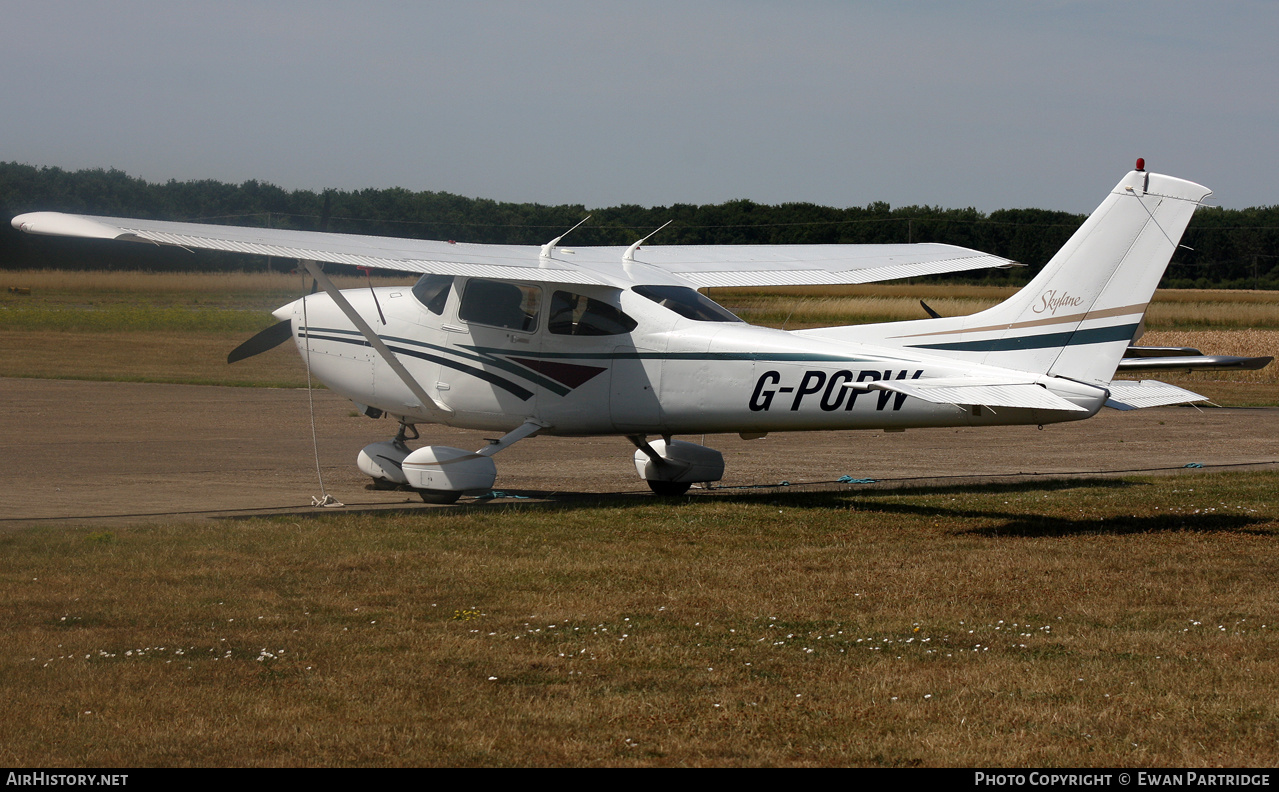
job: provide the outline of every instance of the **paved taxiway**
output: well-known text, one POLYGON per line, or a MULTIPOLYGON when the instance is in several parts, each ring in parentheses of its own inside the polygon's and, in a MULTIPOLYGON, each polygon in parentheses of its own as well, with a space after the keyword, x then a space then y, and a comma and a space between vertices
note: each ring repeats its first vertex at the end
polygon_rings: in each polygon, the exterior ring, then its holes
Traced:
MULTIPOLYGON (((188 519, 307 509, 319 492, 306 391, 246 388, 13 379, 0 379, 0 527, 55 521, 95 523, 188 519)), ((1279 471, 1279 408, 1203 409, 1172 407, 1121 413, 1109 409, 1083 422, 1037 427, 778 434, 748 442, 733 435, 709 435, 704 442, 725 453, 725 486, 836 481, 842 475, 890 483, 951 484, 958 480, 1024 474, 1065 475, 1163 469, 1175 471, 1192 462, 1211 468, 1256 465, 1279 471)), ((555 493, 646 494, 630 460, 635 448, 622 438, 530 438, 497 455, 497 489, 542 498, 555 493)), ((410 493, 369 491, 354 462, 360 447, 395 434, 395 422, 355 416, 351 404, 325 390, 314 392, 321 472, 328 492, 351 508, 427 507, 410 493)), ((483 446, 485 434, 424 425, 422 442, 472 448, 483 446)))

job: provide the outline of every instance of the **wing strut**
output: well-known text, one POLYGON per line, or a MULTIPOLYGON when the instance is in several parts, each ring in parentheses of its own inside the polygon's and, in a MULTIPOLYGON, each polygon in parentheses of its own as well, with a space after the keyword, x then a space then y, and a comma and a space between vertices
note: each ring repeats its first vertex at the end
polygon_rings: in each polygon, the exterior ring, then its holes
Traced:
POLYGON ((547 427, 544 423, 534 420, 529 420, 499 439, 490 440, 488 445, 474 452, 481 456, 491 457, 500 451, 520 440, 534 435, 547 427))
POLYGON ((320 286, 354 325, 373 348, 419 400, 424 407, 432 406, 446 413, 452 413, 453 410, 437 398, 430 395, 412 376, 408 371, 328 278, 314 260, 299 260, 320 286))

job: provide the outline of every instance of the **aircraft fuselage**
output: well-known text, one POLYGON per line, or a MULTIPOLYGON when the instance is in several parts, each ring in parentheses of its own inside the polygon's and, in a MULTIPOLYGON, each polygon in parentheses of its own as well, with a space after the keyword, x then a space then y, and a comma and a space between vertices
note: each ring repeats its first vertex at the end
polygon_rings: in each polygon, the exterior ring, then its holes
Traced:
MULTIPOLYGON (((628 332, 596 336, 552 331, 556 320, 538 305, 526 327, 501 326, 462 319, 458 298, 471 284, 457 277, 446 302, 430 311, 409 287, 376 289, 377 305, 369 288, 342 293, 433 399, 424 405, 356 330, 327 295, 315 294, 279 309, 277 317, 291 319, 299 351, 317 377, 340 395, 412 423, 431 422, 483 430, 508 431, 530 420, 547 426, 543 433, 561 435, 746 433, 833 429, 885 429, 1049 423, 1090 417, 1105 403, 1104 391, 1052 378, 1042 378, 1052 391, 1084 409, 1078 412, 1016 408, 972 408, 932 403, 895 392, 866 389, 871 383, 972 375, 975 367, 924 354, 907 356, 901 350, 825 340, 735 321, 694 321, 630 290, 577 286, 577 291, 621 311, 637 325, 628 332)), ((521 282, 526 294, 556 288, 521 282)))

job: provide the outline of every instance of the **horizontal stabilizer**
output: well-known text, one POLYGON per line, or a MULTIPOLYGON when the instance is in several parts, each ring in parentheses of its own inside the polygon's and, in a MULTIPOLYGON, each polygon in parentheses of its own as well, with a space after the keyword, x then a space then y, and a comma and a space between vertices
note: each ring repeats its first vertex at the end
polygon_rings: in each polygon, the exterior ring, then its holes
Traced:
POLYGON ((1110 396, 1105 406, 1123 411, 1150 407, 1189 403, 1199 401, 1207 401, 1206 397, 1169 384, 1153 380, 1114 381, 1107 386, 1110 391, 1110 396))
POLYGON ((1167 347, 1135 346, 1131 345, 1125 350, 1124 359, 1181 356, 1198 356, 1204 354, 1199 349, 1191 347, 1167 347))
POLYGON ((1147 371, 1183 371, 1206 370, 1216 371, 1237 370, 1260 370, 1274 361, 1272 356, 1254 357, 1194 354, 1140 357, 1124 357, 1118 364, 1118 372, 1147 371))
POLYGON ((974 383, 970 380, 950 380, 936 379, 929 381, 880 381, 864 383, 870 390, 882 390, 898 392, 933 403, 971 406, 1003 407, 1080 412, 1088 411, 1034 383, 974 383))

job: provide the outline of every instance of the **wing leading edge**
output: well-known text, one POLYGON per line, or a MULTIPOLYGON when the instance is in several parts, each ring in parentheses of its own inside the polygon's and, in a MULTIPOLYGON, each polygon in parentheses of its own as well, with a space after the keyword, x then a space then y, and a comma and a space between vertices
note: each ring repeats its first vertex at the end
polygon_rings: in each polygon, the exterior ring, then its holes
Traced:
POLYGON ((448 242, 260 228, 75 215, 38 211, 13 218, 13 227, 31 234, 126 241, 343 264, 414 273, 506 278, 533 278, 571 283, 604 284, 595 274, 568 267, 538 266, 537 249, 514 246, 457 244, 448 242), (535 276, 521 274, 526 270, 539 273, 535 276), (525 251, 534 250, 531 263, 525 251))
POLYGON ((1017 266, 1015 262, 964 248, 939 244, 885 245, 680 245, 648 246, 634 251, 621 247, 560 247, 545 251, 537 246, 491 245, 288 230, 37 212, 14 217, 13 227, 31 234, 127 241, 308 260, 406 272, 619 286, 641 283, 665 283, 697 287, 856 284, 974 269, 1017 266))

